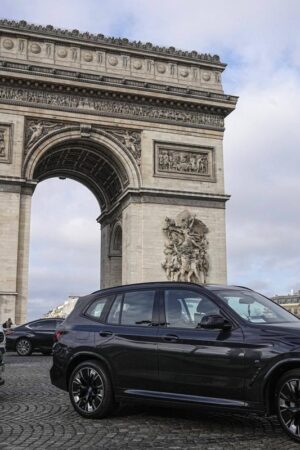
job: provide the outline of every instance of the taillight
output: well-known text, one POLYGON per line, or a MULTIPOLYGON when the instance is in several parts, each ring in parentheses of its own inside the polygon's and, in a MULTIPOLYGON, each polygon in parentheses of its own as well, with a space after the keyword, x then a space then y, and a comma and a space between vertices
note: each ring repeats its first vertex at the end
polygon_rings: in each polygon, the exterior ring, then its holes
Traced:
POLYGON ((53 337, 55 343, 56 342, 57 342, 63 334, 63 331, 61 330, 56 330, 56 331, 53 337))

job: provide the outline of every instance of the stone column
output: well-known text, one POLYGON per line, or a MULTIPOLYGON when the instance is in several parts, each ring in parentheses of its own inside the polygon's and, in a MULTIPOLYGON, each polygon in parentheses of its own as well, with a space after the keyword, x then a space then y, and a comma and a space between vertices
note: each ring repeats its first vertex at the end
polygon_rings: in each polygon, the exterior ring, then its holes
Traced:
POLYGON ((29 253, 30 235, 31 204, 31 201, 33 190, 27 187, 23 187, 21 191, 20 198, 19 223, 18 250, 17 279, 17 294, 15 316, 16 323, 24 323, 27 318, 28 288, 29 253))
POLYGON ((28 272, 30 211, 31 197, 35 184, 27 183, 23 180, 11 177, 3 178, 0 181, 0 264, 1 268, 0 275, 0 320, 2 324, 9 316, 14 323, 18 324, 26 320, 26 311, 28 287, 28 272))

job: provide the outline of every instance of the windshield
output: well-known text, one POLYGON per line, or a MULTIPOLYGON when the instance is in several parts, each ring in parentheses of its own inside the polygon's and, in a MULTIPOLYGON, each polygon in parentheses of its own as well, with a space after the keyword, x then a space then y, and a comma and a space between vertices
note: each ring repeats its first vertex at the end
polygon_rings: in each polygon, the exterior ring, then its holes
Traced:
POLYGON ((242 318, 251 323, 270 323, 297 322, 299 319, 269 299, 255 292, 246 290, 219 290, 214 293, 219 297, 242 318))

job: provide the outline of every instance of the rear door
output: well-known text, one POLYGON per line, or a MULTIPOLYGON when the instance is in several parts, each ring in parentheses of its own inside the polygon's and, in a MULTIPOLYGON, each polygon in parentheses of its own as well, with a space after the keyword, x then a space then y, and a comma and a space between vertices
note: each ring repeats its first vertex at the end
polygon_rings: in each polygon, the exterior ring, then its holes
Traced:
POLYGON ((214 302, 204 294, 197 291, 173 288, 162 291, 161 309, 162 317, 162 325, 159 329, 159 340, 158 347, 161 390, 166 393, 171 393, 182 396, 195 396, 194 401, 205 401, 209 403, 217 403, 216 399, 223 399, 218 402, 226 405, 226 399, 239 406, 243 406, 244 388, 244 340, 242 330, 234 325, 229 331, 218 330, 200 329, 199 324, 203 316, 213 314, 225 315, 214 302))
POLYGON ((57 326, 57 322, 54 318, 53 320, 48 320, 38 321, 32 324, 28 327, 33 331, 34 335, 34 346, 40 348, 44 348, 51 349, 53 344, 53 337, 57 326))
POLYGON ((124 393, 128 395, 134 395, 141 391, 157 390, 159 382, 158 375, 158 360, 157 351, 158 329, 158 299, 156 289, 136 289, 117 294, 107 315, 106 323, 100 326, 96 335, 96 343, 97 351, 108 361, 113 373, 115 377, 115 382, 118 393, 124 393))

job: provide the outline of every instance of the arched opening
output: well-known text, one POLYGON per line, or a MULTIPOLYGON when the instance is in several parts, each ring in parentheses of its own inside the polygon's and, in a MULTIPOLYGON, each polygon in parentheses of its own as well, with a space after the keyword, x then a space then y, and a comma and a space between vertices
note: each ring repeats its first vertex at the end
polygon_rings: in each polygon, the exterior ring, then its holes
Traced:
POLYGON ((100 284, 100 232, 99 225, 95 220, 99 213, 99 205, 94 195, 82 184, 69 179, 61 180, 57 178, 51 178, 38 184, 32 198, 29 275, 28 321, 41 317, 51 309, 64 303, 69 296, 83 295, 99 288, 100 284))
MULTIPOLYGON (((64 136, 52 135, 34 145, 28 152, 24 164, 24 178, 38 182, 37 194, 45 182, 53 182, 53 178, 63 180, 74 180, 82 184, 92 192, 98 203, 96 212, 93 206, 93 221, 100 213, 109 213, 110 220, 106 218, 105 226, 101 227, 101 261, 100 265, 101 275, 101 287, 113 286, 122 283, 122 214, 118 216, 118 226, 116 226, 116 215, 110 213, 117 207, 120 198, 129 185, 137 186, 139 182, 136 173, 136 168, 122 147, 118 148, 113 141, 111 148, 99 141, 99 136, 95 133, 94 137, 82 137, 79 130, 74 130, 67 135, 64 129, 64 136)), ((80 295, 99 288, 99 283, 85 289, 86 284, 84 282, 81 289, 75 282, 73 290, 69 285, 60 290, 64 297, 68 288, 68 295, 80 295)), ((34 291, 34 281, 30 280, 30 316, 33 316, 34 302, 39 303, 39 299, 34 291)), ((57 291, 54 287, 55 281, 51 274, 50 292, 50 303, 57 305, 63 300, 61 295, 56 302, 54 298, 57 291)), ((41 264, 47 267, 47 259, 41 264)), ((32 265, 34 251, 30 261, 32 265)), ((30 276, 34 276, 31 269, 30 276)), ((99 261, 97 267, 99 271, 99 261)))

